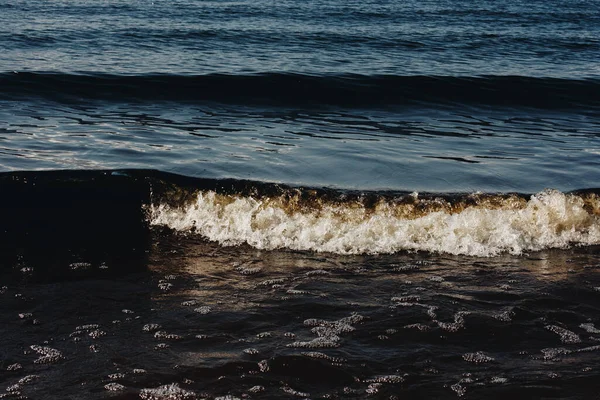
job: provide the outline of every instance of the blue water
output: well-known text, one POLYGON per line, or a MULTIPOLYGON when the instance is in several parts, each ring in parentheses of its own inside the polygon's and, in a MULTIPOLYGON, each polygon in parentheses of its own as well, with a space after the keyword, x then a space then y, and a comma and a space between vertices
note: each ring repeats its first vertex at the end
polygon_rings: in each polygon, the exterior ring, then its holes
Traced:
POLYGON ((1 37, 4 50, 0 69, 6 71, 98 72, 132 74, 155 72, 177 74, 292 72, 312 74, 343 73, 410 75, 446 75, 469 76, 487 74, 564 77, 570 79, 598 75, 599 26, 598 3, 594 1, 548 1, 535 3, 514 1, 350 1, 341 3, 337 1, 110 1, 103 2, 74 1, 3 1, 1 37))
POLYGON ((4 1, 0 1, 0 166, 1 170, 151 168, 197 177, 237 178, 339 188, 445 191, 507 191, 536 192, 547 187, 568 190, 599 186, 600 76, 600 18, 597 1, 527 3, 515 1, 351 1, 174 1, 4 1))

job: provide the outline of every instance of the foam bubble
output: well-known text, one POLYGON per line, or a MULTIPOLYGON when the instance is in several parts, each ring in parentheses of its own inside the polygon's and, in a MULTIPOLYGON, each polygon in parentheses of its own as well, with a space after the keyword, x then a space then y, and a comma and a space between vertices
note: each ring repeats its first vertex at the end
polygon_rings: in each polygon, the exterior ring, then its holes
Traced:
POLYGON ((268 362, 268 360, 261 360, 258 364, 258 365, 260 372, 268 372, 270 369, 268 362))
POLYGON ((106 335, 106 332, 105 332, 101 330, 94 330, 90 332, 88 334, 91 338, 96 339, 106 335))
POLYGON ((97 324, 87 324, 85 325, 78 326, 74 329, 77 331, 88 331, 97 329, 101 326, 97 324))
POLYGON ((290 395, 303 398, 307 398, 311 396, 310 395, 309 393, 299 391, 292 388, 288 386, 284 386, 281 390, 290 395))
POLYGON ((398 203, 391 200, 382 201, 371 207, 355 202, 324 202, 313 207, 301 206, 286 198, 256 198, 249 196, 224 195, 211 191, 200 192, 193 203, 181 209, 162 204, 150 207, 150 222, 154 225, 162 225, 178 231, 194 231, 210 240, 226 245, 248 244, 259 249, 273 249, 284 248, 343 254, 369 254, 392 253, 405 250, 439 252, 476 256, 492 256, 506 252, 514 254, 551 248, 565 248, 571 245, 589 245, 600 244, 600 201, 596 195, 585 197, 548 190, 532 196, 526 201, 500 195, 493 201, 488 198, 484 200, 462 201, 459 205, 424 203, 398 203))
POLYGON ((378 393, 380 388, 382 387, 382 384, 380 383, 370 383, 365 391, 368 395, 374 395, 378 393))
POLYGON ((341 339, 339 335, 345 334, 354 331, 355 329, 352 325, 362 322, 365 318, 358 314, 353 314, 335 321, 328 321, 310 318, 304 321, 304 325, 312 326, 311 332, 317 335, 318 337, 309 341, 298 341, 288 344, 287 347, 298 348, 306 348, 310 349, 323 348, 332 348, 339 347, 341 339))
POLYGON ((395 384, 404 382, 404 377, 397 375, 382 375, 369 379, 367 379, 366 382, 373 383, 388 383, 395 384))
POLYGON ((21 394, 22 386, 18 384, 14 384, 9 386, 4 390, 9 393, 15 395, 19 395, 21 394))
POLYGON ((117 383, 112 382, 105 385, 104 388, 109 391, 122 391, 126 389, 126 387, 118 383, 117 383))
POLYGON ((569 344, 576 343, 580 343, 581 341, 580 337, 575 333, 564 328, 554 325, 548 325, 544 328, 560 336, 561 342, 569 344))
POLYGON ((248 392, 253 393, 257 393, 264 392, 265 390, 264 386, 257 385, 248 389, 248 392))
POLYGON ((58 362, 64 358, 63 354, 59 351, 55 349, 49 347, 36 345, 31 345, 30 348, 39 354, 39 358, 33 361, 36 364, 52 364, 58 362))
POLYGON ((168 333, 164 331, 156 331, 154 335, 155 338, 161 340, 178 340, 182 339, 182 336, 176 334, 168 333))
POLYGON ((463 311, 458 311, 454 316, 454 322, 445 322, 439 321, 434 319, 434 320, 440 328, 446 331, 454 333, 463 328, 465 324, 464 316, 469 314, 471 312, 463 311))
POLYGON ((157 388, 150 388, 141 390, 139 395, 142 399, 147 400, 178 400, 195 399, 197 398, 196 394, 190 391, 180 388, 177 382, 169 385, 164 385, 157 388))
POLYGON ((597 334, 600 333, 600 329, 597 329, 594 325, 593 323, 583 323, 579 325, 581 329, 582 327, 586 332, 591 333, 597 334))
POLYGON ((462 356, 465 361, 477 364, 487 363, 495 360, 494 359, 494 358, 487 355, 484 352, 478 351, 474 353, 467 353, 462 356))
POLYGON ((161 325, 155 323, 151 323, 149 324, 145 324, 142 329, 145 332, 153 332, 159 330, 161 327, 161 325))
POLYGON ((303 352, 302 355, 307 357, 319 359, 323 359, 335 363, 342 363, 347 361, 343 358, 339 357, 332 357, 320 352, 303 352))
POLYGON ((459 383, 458 383, 451 385, 452 392, 453 391, 454 391, 458 397, 463 397, 466 393, 466 388, 459 383))
POLYGON ((306 348, 310 349, 325 348, 335 348, 340 346, 339 342, 340 338, 337 336, 333 335, 328 337, 320 337, 313 339, 309 341, 298 341, 288 344, 287 347, 296 348, 306 348))
POLYGON ((39 377, 38 375, 28 375, 24 377, 20 379, 19 379, 18 383, 19 385, 23 385, 34 381, 40 378, 39 377))
POLYGON ((571 351, 567 349, 563 348, 546 348, 541 350, 543 360, 547 361, 549 360, 553 360, 557 359, 560 355, 567 355, 571 353, 571 351))
POLYGON ((7 367, 7 371, 15 371, 19 370, 23 368, 21 364, 17 363, 13 364, 12 364, 7 367))

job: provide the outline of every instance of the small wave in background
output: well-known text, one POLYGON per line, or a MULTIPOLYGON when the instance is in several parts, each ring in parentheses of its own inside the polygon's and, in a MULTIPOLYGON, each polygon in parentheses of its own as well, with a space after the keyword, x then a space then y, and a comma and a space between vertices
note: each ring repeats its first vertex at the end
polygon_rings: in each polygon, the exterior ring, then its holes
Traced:
POLYGON ((1 96, 10 99, 42 98, 68 102, 83 99, 91 99, 111 101, 180 101, 202 103, 218 102, 252 106, 302 106, 312 108, 331 106, 371 108, 401 106, 434 106, 458 104, 481 106, 528 107, 546 109, 568 109, 582 107, 596 111, 600 105, 600 80, 591 78, 585 79, 540 78, 525 76, 463 76, 371 75, 342 74, 309 75, 294 73, 262 73, 250 75, 233 74, 183 75, 164 74, 144 75, 71 74, 29 72, 13 72, 0 75, 1 96))

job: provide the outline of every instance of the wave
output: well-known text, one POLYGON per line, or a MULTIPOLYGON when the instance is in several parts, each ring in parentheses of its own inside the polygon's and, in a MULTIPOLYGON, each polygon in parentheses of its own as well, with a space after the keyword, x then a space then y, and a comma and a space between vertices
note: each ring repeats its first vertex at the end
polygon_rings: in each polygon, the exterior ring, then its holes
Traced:
POLYGON ((0 73, 0 99, 18 99, 45 98, 69 102, 85 100, 126 101, 162 101, 217 102, 247 105, 310 106, 326 105, 352 107, 367 107, 401 105, 446 104, 453 105, 459 104, 488 105, 511 107, 562 108, 596 108, 600 106, 600 79, 595 78, 576 80, 552 78, 537 78, 521 76, 493 76, 461 77, 450 76, 344 75, 309 75, 285 73, 269 73, 245 75, 212 74, 202 75, 171 75, 165 74, 143 75, 73 74, 27 72, 0 73))
POLYGON ((589 245, 600 244, 600 200, 596 195, 587 198, 555 191, 547 191, 533 195, 527 200, 517 196, 472 196, 474 203, 468 206, 463 198, 454 203, 439 199, 420 199, 416 193, 413 202, 380 201, 371 208, 359 202, 321 204, 314 208, 298 206, 295 198, 275 198, 259 199, 251 197, 221 195, 213 191, 199 192, 195 202, 183 208, 173 208, 163 204, 152 206, 150 210, 151 225, 163 225, 178 231, 193 232, 224 245, 248 244, 256 248, 272 250, 282 248, 341 254, 376 254, 406 251, 422 251, 474 256, 492 256, 507 252, 515 254, 552 248, 565 248, 571 245, 589 245))
POLYGON ((376 191, 369 192, 293 187, 280 184, 224 179, 201 179, 148 170, 114 170, 110 171, 80 171, 14 172, 0 174, 0 189, 4 195, 0 198, 0 265, 6 257, 18 261, 21 251, 31 254, 74 254, 75 249, 83 254, 117 252, 119 256, 143 257, 152 230, 173 234, 196 235, 225 246, 247 245, 265 250, 284 249, 345 254, 387 254, 408 251, 419 251, 474 256, 495 256, 503 253, 518 254, 547 249, 600 244, 600 189, 589 189, 566 193, 550 190, 531 195, 524 194, 464 193, 453 194, 376 191))
POLYGON ((149 220, 151 225, 167 227, 176 231, 194 233, 227 246, 245 244, 261 249, 286 249, 345 254, 379 254, 406 251, 422 251, 473 256, 494 256, 503 253, 519 254, 551 248, 566 248, 573 245, 600 245, 600 196, 592 190, 564 193, 551 189, 533 195, 513 194, 432 194, 377 192, 366 193, 294 188, 262 184, 258 186, 245 184, 242 188, 225 185, 230 189, 198 190, 191 196, 189 191, 182 202, 181 192, 177 191, 178 205, 171 205, 163 201, 153 202, 149 208, 149 220))

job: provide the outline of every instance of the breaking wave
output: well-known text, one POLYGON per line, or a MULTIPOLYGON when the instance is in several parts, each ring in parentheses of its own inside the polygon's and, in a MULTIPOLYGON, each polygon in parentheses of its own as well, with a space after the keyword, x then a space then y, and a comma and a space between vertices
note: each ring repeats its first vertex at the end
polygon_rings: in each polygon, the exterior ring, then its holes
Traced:
POLYGON ((386 191, 354 191, 286 186, 282 184, 241 180, 196 178, 150 170, 43 171, 0 173, 0 208, 2 212, 0 236, 3 257, 18 257, 23 248, 65 250, 89 246, 102 252, 107 248, 133 249, 144 252, 150 231, 165 227, 164 233, 196 235, 225 246, 247 245, 265 250, 284 249, 332 253, 344 255, 365 254, 388 254, 406 251, 418 251, 487 257, 508 253, 516 255, 547 249, 600 244, 600 189, 585 189, 566 193, 555 190, 547 190, 531 195, 515 193, 497 194, 489 193, 453 194, 386 191))
POLYGON ((566 248, 573 245, 600 245, 600 198, 594 192, 565 193, 550 189, 531 196, 517 195, 487 195, 481 194, 446 196, 438 196, 413 194, 400 196, 340 196, 336 198, 321 196, 315 191, 295 191, 273 196, 219 193, 213 190, 201 190, 185 205, 173 206, 162 203, 152 205, 149 210, 150 224, 167 227, 180 232, 194 233, 224 245, 247 244, 259 249, 282 249, 303 250, 341 254, 380 254, 404 251, 422 251, 474 256, 494 256, 503 253, 519 254, 551 248, 566 248))

